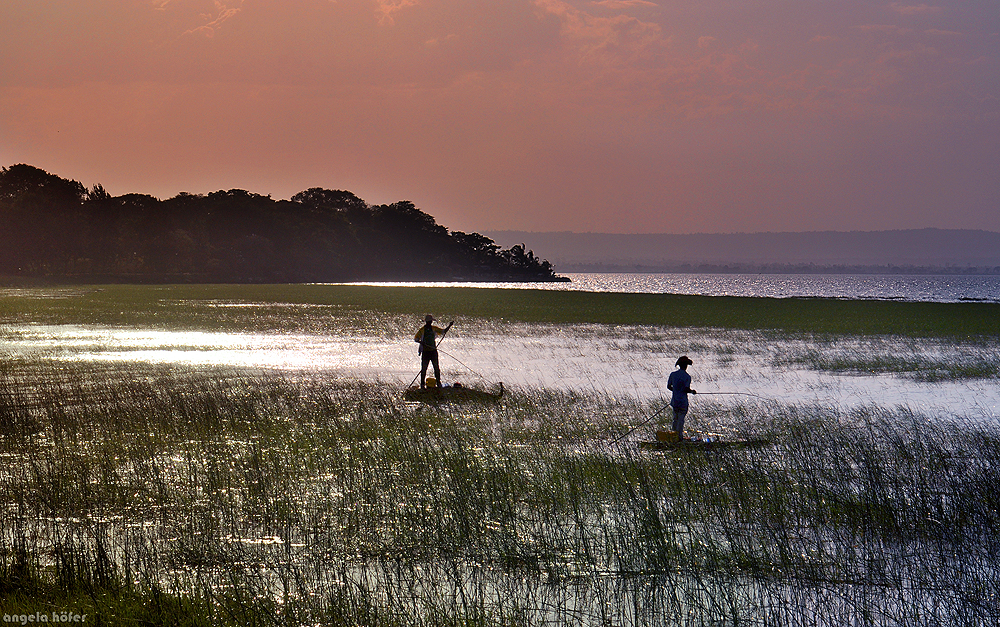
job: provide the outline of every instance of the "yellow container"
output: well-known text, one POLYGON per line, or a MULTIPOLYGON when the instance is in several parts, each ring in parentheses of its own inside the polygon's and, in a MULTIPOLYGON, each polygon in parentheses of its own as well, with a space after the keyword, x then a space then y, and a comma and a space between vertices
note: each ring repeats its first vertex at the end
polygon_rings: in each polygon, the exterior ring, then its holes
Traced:
POLYGON ((679 434, 675 431, 656 431, 656 438, 658 442, 669 443, 674 443, 679 441, 679 434))

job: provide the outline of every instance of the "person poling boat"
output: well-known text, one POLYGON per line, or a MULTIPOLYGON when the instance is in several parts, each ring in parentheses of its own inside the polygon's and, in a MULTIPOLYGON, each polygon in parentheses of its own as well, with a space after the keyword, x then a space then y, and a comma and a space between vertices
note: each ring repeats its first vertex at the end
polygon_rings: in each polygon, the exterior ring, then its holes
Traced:
POLYGON ((450 323, 443 329, 432 324, 435 319, 431 314, 426 314, 425 323, 417 332, 414 337, 414 341, 418 343, 418 353, 421 357, 420 388, 426 390, 426 375, 429 363, 433 365, 435 386, 441 380, 438 351, 437 347, 440 341, 438 337, 443 337, 455 322, 450 323))
POLYGON ((679 440, 683 440, 683 432, 684 422, 688 409, 688 394, 698 394, 691 386, 692 378, 687 371, 687 366, 692 365, 693 361, 687 355, 683 355, 677 359, 675 366, 679 369, 672 372, 668 378, 667 387, 672 393, 670 404, 674 416, 671 430, 676 433, 679 440))

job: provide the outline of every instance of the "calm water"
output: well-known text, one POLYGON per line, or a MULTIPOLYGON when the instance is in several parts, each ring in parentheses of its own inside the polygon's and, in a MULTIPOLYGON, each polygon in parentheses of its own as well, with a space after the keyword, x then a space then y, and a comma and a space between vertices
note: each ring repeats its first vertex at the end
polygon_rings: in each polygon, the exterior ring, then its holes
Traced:
MULTIPOLYGON (((929 382, 904 375, 828 371, 809 367, 809 359, 869 358, 910 362, 935 361, 944 364, 996 363, 998 353, 996 343, 954 344, 902 338, 788 338, 781 341, 757 332, 648 326, 556 325, 461 319, 441 347, 443 379, 491 389, 502 381, 509 387, 542 387, 657 400, 667 395, 664 385, 678 354, 691 355, 697 390, 714 394, 698 398, 698 404, 769 401, 814 404, 845 409, 861 405, 904 406, 931 415, 1000 421, 1000 385, 995 377, 929 382)), ((21 319, 0 320, 0 355, 3 359, 86 362, 108 366, 133 363, 166 364, 182 368, 248 368, 310 373, 347 380, 379 380, 406 387, 413 382, 420 364, 412 339, 420 317, 287 303, 279 308, 289 322, 283 328, 303 330, 296 333, 221 332, 215 329, 173 329, 41 324, 21 319)), ((853 284, 855 297, 953 301, 973 298, 997 302, 997 277, 863 277, 756 275, 577 274, 572 283, 515 287, 777 296, 842 296, 853 284)), ((189 301, 192 319, 212 319, 217 307, 239 307, 247 315, 274 316, 274 303, 189 301)), ((45 298, 46 289, 28 291, 8 290, 7 297, 45 298)), ((73 294, 54 290, 52 296, 72 300, 73 294)))
MULTIPOLYGON (((508 388, 545 388, 608 394, 615 397, 655 400, 669 397, 664 385, 678 355, 689 354, 696 362, 689 370, 700 393, 694 403, 703 409, 716 404, 772 402, 815 405, 846 410, 860 406, 907 407, 930 416, 1000 422, 1000 386, 995 378, 926 382, 903 375, 819 371, 795 360, 804 355, 841 356, 871 355, 912 360, 931 358, 947 363, 962 363, 995 357, 995 346, 943 344, 935 341, 886 338, 774 339, 756 332, 640 326, 565 325, 514 323, 470 319, 458 321, 441 346, 443 380, 494 390, 501 380, 508 388)), ((159 364, 185 369, 240 368, 275 370, 346 380, 382 381, 403 387, 413 383, 420 364, 411 338, 420 320, 405 316, 364 312, 366 326, 353 319, 336 320, 328 330, 309 333, 244 333, 68 325, 0 324, 0 352, 5 359, 87 363, 98 365, 159 364)), ((306 308, 289 307, 287 315, 294 318, 315 315, 306 308)), ((702 414, 692 412, 694 427, 702 414)), ((212 306, 192 303, 192 308, 212 306)))
POLYGON ((1000 302, 1000 275, 845 275, 823 274, 694 274, 636 273, 566 273, 572 282, 547 283, 364 283, 370 285, 494 287, 529 289, 572 290, 606 292, 667 293, 693 295, 791 298, 796 297, 823 297, 845 299, 951 302, 1000 302))

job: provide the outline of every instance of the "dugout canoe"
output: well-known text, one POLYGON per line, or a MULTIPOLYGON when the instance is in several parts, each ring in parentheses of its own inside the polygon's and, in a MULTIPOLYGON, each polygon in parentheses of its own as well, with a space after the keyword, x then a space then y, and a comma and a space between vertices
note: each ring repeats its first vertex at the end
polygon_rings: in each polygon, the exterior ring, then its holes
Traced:
POLYGON ((463 386, 454 386, 426 388, 422 389, 415 386, 411 387, 404 392, 404 399, 408 401, 421 402, 431 404, 446 402, 487 403, 499 401, 505 393, 504 385, 500 383, 496 392, 491 392, 463 386))

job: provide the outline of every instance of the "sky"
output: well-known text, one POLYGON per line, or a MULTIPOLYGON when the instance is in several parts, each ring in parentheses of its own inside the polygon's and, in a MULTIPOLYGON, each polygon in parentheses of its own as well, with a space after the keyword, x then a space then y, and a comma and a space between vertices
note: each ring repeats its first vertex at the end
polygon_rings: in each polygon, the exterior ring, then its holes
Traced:
POLYGON ((101 183, 111 194, 146 193, 161 198, 235 188, 284 199, 311 187, 348 190, 372 204, 409 200, 451 229, 650 233, 703 233, 885 230, 934 227, 1000 231, 1000 11, 995 0, 908 2, 854 0, 0 0, 0 166, 27 163, 89 186, 101 183))

